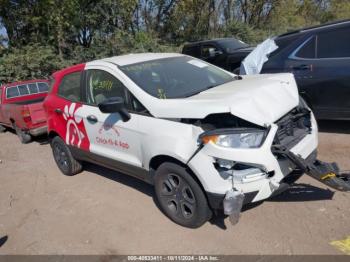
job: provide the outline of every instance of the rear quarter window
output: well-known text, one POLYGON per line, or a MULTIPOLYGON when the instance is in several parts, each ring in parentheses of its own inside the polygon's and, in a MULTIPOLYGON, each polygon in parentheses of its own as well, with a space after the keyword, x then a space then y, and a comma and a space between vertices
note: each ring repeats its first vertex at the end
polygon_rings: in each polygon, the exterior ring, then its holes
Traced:
POLYGON ((312 37, 307 40, 307 41, 303 43, 299 50, 296 54, 296 57, 305 58, 315 58, 316 56, 316 41, 315 37, 312 37))

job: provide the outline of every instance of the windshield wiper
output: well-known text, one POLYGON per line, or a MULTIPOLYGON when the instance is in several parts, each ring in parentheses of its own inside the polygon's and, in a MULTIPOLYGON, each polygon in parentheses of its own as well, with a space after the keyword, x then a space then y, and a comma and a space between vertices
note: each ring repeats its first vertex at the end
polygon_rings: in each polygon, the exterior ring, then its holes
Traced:
POLYGON ((217 86, 220 86, 218 85, 211 85, 202 90, 198 91, 195 92, 184 96, 185 97, 190 97, 197 94, 201 93, 208 90, 209 89, 213 88, 217 86))

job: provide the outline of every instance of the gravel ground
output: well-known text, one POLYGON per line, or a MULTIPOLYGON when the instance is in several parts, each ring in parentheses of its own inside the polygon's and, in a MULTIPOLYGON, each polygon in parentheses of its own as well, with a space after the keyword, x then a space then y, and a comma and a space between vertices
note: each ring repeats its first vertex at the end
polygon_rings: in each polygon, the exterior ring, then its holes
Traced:
MULTIPOLYGON (((6 236, 0 244, 0 254, 191 254, 344 254, 329 242, 345 239, 350 235, 350 209, 349 194, 337 192, 306 176, 297 181, 296 185, 281 195, 257 205, 250 206, 243 212, 239 224, 231 226, 227 218, 220 216, 198 229, 186 229, 175 224, 163 215, 154 202, 152 187, 131 177, 90 164, 86 166, 86 171, 74 177, 66 177, 61 174, 53 159, 50 146, 41 138, 27 145, 21 145, 13 133, 7 132, 0 135, 0 238, 6 236)), ((343 169, 350 169, 350 122, 321 122, 319 156, 320 160, 337 161, 343 169)))

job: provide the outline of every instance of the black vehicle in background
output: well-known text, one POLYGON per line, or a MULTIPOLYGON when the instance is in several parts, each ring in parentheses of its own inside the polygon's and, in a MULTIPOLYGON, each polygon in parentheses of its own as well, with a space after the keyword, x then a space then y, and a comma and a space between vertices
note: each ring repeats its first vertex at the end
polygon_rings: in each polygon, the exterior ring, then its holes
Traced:
POLYGON ((253 49, 253 47, 249 47, 249 45, 241 41, 234 38, 219 38, 221 39, 216 39, 189 43, 185 44, 183 48, 182 53, 198 58, 220 67, 225 69, 229 71, 233 71, 235 69, 240 66, 241 62, 253 49))
POLYGON ((306 28, 281 35, 275 38, 275 42, 279 48, 269 55, 269 59, 262 67, 261 73, 270 73, 289 72, 293 73, 297 82, 300 93, 306 102, 312 107, 313 111, 318 119, 345 119, 350 120, 350 20, 346 20, 314 27, 306 28))

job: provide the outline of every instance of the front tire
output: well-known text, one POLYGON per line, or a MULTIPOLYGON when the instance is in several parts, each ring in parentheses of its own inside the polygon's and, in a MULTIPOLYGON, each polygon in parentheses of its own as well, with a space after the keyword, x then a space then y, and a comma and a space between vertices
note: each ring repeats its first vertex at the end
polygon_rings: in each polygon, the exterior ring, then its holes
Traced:
POLYGON ((54 158, 56 163, 60 170, 63 174, 68 176, 72 176, 81 172, 82 170, 82 164, 73 157, 71 152, 68 147, 62 139, 58 136, 57 136, 52 139, 51 144, 52 149, 54 158))
POLYGON ((189 228, 197 228, 201 226, 211 218, 212 214, 207 201, 205 194, 200 186, 184 167, 173 163, 166 162, 159 166, 156 172, 154 182, 155 180, 155 190, 157 199, 163 212, 172 220, 176 223, 189 228))

